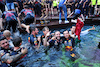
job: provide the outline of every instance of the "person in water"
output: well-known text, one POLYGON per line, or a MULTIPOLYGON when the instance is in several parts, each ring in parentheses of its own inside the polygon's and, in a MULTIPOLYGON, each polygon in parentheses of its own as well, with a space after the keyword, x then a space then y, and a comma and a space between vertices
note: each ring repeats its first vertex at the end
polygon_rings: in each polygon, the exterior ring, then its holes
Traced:
POLYGON ((71 36, 70 38, 69 31, 68 32, 67 30, 63 32, 64 38, 63 37, 63 42, 67 51, 72 50, 75 46, 75 41, 71 36))
POLYGON ((23 49, 20 51, 22 52, 15 55, 12 55, 11 57, 10 53, 12 53, 12 48, 9 48, 9 44, 6 38, 7 37, 2 36, 0 39, 0 56, 1 62, 0 60, 1 64, 0 66, 3 67, 8 67, 8 63, 9 64, 16 61, 17 60, 23 55, 27 53, 27 49, 23 49))
MULTIPOLYGON (((72 26, 71 30, 70 28, 71 31, 69 31, 70 36, 75 39, 75 38, 79 37, 75 34, 76 26, 72 26)), ((94 30, 95 30, 95 28, 93 24, 92 28, 86 29, 88 30, 81 31, 80 36, 85 35, 89 33, 89 31, 94 30)))
MULTIPOLYGON (((18 36, 19 37, 15 37, 13 40, 14 47, 12 53, 9 55, 13 56, 11 55, 15 55, 22 52, 20 51, 25 48, 22 48, 20 47, 22 43, 22 38, 18 36)), ((17 66, 18 62, 16 61, 18 61, 26 56, 27 55, 23 55, 23 56, 19 58, 19 59, 14 62, 13 62, 9 65, 13 67, 17 66)))
POLYGON ((38 32, 38 28, 34 27, 30 27, 29 30, 30 30, 30 34, 28 38, 28 42, 32 45, 35 47, 33 48, 39 49, 40 45, 41 42, 40 37, 35 36, 37 35, 39 31, 38 32))
MULTIPOLYGON (((49 46, 47 43, 47 42, 45 42, 46 35, 50 32, 48 27, 44 27, 42 30, 43 34, 41 37, 41 44, 43 44, 45 46, 49 46)), ((51 38, 53 34, 49 34, 51 35, 47 37, 47 41, 50 39, 51 39, 51 38)))
POLYGON ((12 41, 13 38, 11 36, 11 32, 9 30, 5 30, 3 33, 3 36, 5 36, 7 40, 8 40, 10 45, 8 46, 13 47, 15 46, 13 44, 12 41))
MULTIPOLYGON (((59 51, 60 45, 62 42, 62 40, 60 36, 60 32, 58 31, 55 32, 53 37, 47 41, 48 46, 49 45, 46 50, 45 53, 47 53, 47 52, 50 48, 54 46, 54 49, 55 47, 57 51, 58 49, 59 51)), ((46 34, 49 35, 49 34, 50 33, 46 34)))

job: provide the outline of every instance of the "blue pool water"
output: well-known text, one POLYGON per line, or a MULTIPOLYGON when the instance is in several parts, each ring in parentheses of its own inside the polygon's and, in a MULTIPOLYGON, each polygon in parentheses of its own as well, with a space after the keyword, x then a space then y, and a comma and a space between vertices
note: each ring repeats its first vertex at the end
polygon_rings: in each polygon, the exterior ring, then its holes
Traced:
MULTIPOLYGON (((21 60, 23 61, 19 66, 23 67, 21 66, 30 67, 100 67, 100 49, 97 48, 98 44, 100 40, 100 28, 99 24, 98 27, 96 24, 95 28, 97 28, 93 31, 89 31, 89 33, 83 36, 81 36, 81 41, 80 43, 81 47, 76 47, 75 50, 78 54, 78 59, 77 57, 76 61, 72 62, 74 61, 69 61, 71 60, 67 57, 66 56, 66 51, 63 51, 62 49, 58 51, 54 48, 53 47, 48 51, 48 55, 47 56, 44 52, 45 47, 41 46, 39 50, 37 50, 37 51, 32 48, 32 46, 30 46, 27 39, 28 35, 29 34, 24 33, 26 34, 21 34, 21 36, 23 40, 23 45, 25 45, 28 49, 28 53, 26 57, 21 60)), ((65 28, 55 29, 52 29, 52 32, 56 31, 54 30, 58 30, 62 33, 65 30, 67 29, 68 30, 71 28, 69 27, 65 28)), ((84 26, 82 30, 85 30, 90 28, 93 26, 84 26)), ((41 33, 41 32, 42 31, 38 32, 41 33)))

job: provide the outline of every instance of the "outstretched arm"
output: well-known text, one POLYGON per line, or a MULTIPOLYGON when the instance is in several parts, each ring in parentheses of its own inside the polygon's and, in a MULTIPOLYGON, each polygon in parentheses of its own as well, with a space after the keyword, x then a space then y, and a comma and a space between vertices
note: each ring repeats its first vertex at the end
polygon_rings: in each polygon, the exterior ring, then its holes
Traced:
POLYGON ((48 37, 49 35, 50 37, 50 32, 48 32, 45 37, 44 41, 43 45, 44 43, 44 46, 49 46, 49 42, 47 41, 48 37))
POLYGON ((68 16, 67 18, 68 18, 75 12, 73 12, 69 15, 68 16))
POLYGON ((29 34, 30 33, 29 28, 30 26, 29 25, 21 24, 21 27, 26 28, 26 30, 29 34))
POLYGON ((81 14, 82 20, 85 21, 85 19, 83 15, 84 14, 81 14))
POLYGON ((0 18, 0 28, 3 29, 3 27, 2 20, 4 19, 0 18))
POLYGON ((2 61, 8 63, 9 64, 19 59, 20 59, 20 58, 22 55, 22 53, 19 53, 19 54, 11 56, 9 54, 5 54, 1 59, 2 61))
POLYGON ((87 29, 88 31, 93 30, 95 30, 94 24, 93 27, 89 29, 87 29))
POLYGON ((19 19, 19 17, 17 17, 18 22, 20 29, 21 27, 21 23, 19 19))
POLYGON ((10 55, 11 54, 7 53, 1 57, 1 61, 5 62, 9 64, 16 61, 16 60, 21 59, 19 58, 27 53, 27 49, 23 49, 22 48, 21 53, 14 55, 10 56, 10 55))

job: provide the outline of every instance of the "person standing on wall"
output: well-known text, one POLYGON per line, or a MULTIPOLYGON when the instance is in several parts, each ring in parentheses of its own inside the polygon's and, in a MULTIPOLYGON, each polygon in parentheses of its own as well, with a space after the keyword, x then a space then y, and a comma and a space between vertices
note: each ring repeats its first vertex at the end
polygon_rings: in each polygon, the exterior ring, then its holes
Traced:
POLYGON ((60 25, 62 21, 61 18, 61 13, 62 11, 61 10, 65 11, 64 12, 65 19, 65 23, 69 23, 69 21, 67 19, 67 11, 66 4, 67 0, 60 0, 59 5, 59 23, 60 25))

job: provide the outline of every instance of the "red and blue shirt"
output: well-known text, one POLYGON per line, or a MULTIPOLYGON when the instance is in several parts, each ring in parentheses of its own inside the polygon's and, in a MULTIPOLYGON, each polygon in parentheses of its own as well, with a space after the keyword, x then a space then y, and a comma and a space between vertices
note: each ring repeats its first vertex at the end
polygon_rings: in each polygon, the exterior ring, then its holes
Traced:
POLYGON ((12 11, 5 11, 4 13, 3 11, 2 18, 5 18, 7 22, 8 21, 13 20, 17 20, 18 15, 17 14, 16 12, 12 11))
POLYGON ((24 13, 25 17, 27 15, 30 15, 34 17, 33 11, 29 9, 23 9, 23 11, 22 9, 20 13, 24 13))

